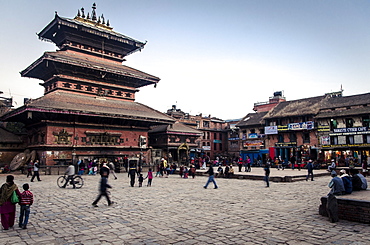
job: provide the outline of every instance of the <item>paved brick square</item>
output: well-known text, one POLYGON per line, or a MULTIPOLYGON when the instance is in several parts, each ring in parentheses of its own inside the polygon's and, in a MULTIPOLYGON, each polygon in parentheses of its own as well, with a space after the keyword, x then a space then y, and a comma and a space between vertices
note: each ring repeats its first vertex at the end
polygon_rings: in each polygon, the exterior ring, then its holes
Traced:
MULTIPOLYGON (((330 191, 327 186, 331 176, 318 177, 313 181, 303 181, 288 183, 271 183, 270 188, 266 188, 263 181, 240 179, 230 179, 216 178, 219 188, 214 190, 212 182, 207 190, 203 188, 208 177, 197 176, 193 179, 182 179, 177 175, 172 175, 167 178, 154 178, 152 187, 129 187, 129 179, 126 173, 119 173, 117 180, 109 179, 109 183, 113 186, 111 190, 111 199, 116 203, 109 207, 103 197, 95 208, 91 204, 98 194, 99 176, 83 176, 85 183, 82 189, 59 188, 56 183, 57 175, 41 175, 42 181, 30 183, 25 175, 15 175, 15 182, 21 190, 22 184, 28 182, 35 197, 35 202, 32 208, 27 231, 16 227, 7 231, 0 231, 0 244, 150 244, 331 244, 370 244, 370 229, 369 225, 341 220, 337 223, 329 223, 328 218, 318 215, 319 199, 330 191)), ((6 175, 0 175, 0 184, 4 183, 6 175)), ((17 207, 17 218, 20 213, 17 207)))

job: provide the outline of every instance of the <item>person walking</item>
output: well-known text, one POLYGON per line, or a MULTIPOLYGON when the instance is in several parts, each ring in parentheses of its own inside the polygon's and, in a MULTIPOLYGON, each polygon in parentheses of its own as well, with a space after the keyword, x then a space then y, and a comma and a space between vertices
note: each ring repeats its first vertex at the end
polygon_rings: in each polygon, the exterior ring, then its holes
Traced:
POLYGON ((8 229, 13 227, 15 222, 16 204, 11 202, 11 197, 14 191, 18 197, 21 195, 20 191, 19 191, 17 186, 14 182, 14 176, 9 174, 6 178, 6 183, 5 183, 1 186, 0 193, 0 205, 1 223, 3 227, 4 230, 8 230, 8 229))
POLYGON ((308 171, 307 178, 306 176, 306 181, 308 181, 308 180, 311 175, 311 181, 314 181, 313 168, 313 164, 311 159, 310 159, 307 164, 306 166, 308 171))
POLYGON ((30 181, 33 182, 34 178, 36 177, 38 181, 41 181, 39 174, 39 162, 37 159, 34 164, 33 171, 33 175, 30 181))
POLYGON ((151 168, 149 168, 146 178, 148 178, 147 187, 150 187, 152 183, 153 177, 153 173, 151 168))
POLYGON ((143 174, 140 173, 138 179, 139 187, 143 187, 142 186, 144 179, 143 174))
POLYGON ((24 185, 23 183, 23 191, 20 196, 20 203, 19 201, 20 207, 20 212, 19 223, 19 227, 23 229, 27 229, 27 226, 29 218, 30 211, 30 207, 33 203, 33 195, 31 191, 29 191, 29 184, 25 183, 24 185))
POLYGON ((33 161, 32 160, 28 163, 27 168, 27 179, 29 176, 33 176, 32 175, 33 161))
POLYGON ((266 162, 264 168, 265 173, 264 180, 266 183, 266 187, 269 187, 269 180, 270 170, 270 166, 268 162, 266 162))
POLYGON ((107 189, 108 188, 112 188, 108 183, 108 174, 105 170, 101 175, 100 188, 100 192, 96 199, 92 204, 94 207, 98 207, 97 203, 98 203, 102 196, 105 196, 107 200, 108 204, 108 206, 110 206, 114 203, 110 200, 109 195, 109 193, 107 189))
POLYGON ((109 163, 110 175, 111 173, 114 177, 116 181, 117 179, 117 177, 115 171, 115 164, 112 162, 109 163))
POLYGON ((135 176, 137 172, 135 164, 131 164, 129 168, 128 175, 129 178, 130 176, 130 186, 133 187, 134 187, 135 181, 135 176))
POLYGON ((218 187, 216 181, 214 179, 214 170, 211 163, 210 165, 209 163, 209 168, 206 172, 206 175, 208 172, 209 176, 208 180, 205 186, 204 187, 206 190, 207 188, 209 183, 212 182, 213 182, 214 186, 214 189, 217 189, 218 187))

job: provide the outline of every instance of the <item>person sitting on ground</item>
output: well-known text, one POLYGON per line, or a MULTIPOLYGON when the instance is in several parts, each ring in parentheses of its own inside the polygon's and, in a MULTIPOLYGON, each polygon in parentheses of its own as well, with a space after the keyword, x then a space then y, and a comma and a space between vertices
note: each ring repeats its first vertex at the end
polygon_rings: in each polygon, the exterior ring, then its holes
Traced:
POLYGON ((229 177, 232 177, 234 174, 234 170, 232 165, 230 165, 229 172, 229 177))
POLYGON ((353 192, 354 191, 366 190, 367 188, 367 182, 365 177, 361 174, 359 172, 357 169, 350 169, 350 173, 352 177, 353 192))
POLYGON ((224 175, 226 179, 227 178, 229 177, 229 172, 230 168, 227 164, 224 171, 224 175))
POLYGON ((342 180, 344 185, 346 195, 347 194, 351 194, 352 192, 353 187, 352 186, 352 181, 349 175, 348 175, 346 170, 342 169, 341 171, 340 169, 340 176, 342 180))
POLYGON ((223 170, 222 166, 219 166, 217 170, 218 174, 217 177, 223 177, 223 170))
POLYGON ((327 171, 330 172, 331 172, 336 169, 336 164, 334 159, 331 160, 331 166, 330 164, 327 171))
POLYGON ((328 187, 331 188, 330 192, 328 194, 338 195, 342 195, 346 192, 345 191, 344 185, 342 179, 338 177, 335 171, 333 170, 331 173, 332 179, 329 184, 328 187))

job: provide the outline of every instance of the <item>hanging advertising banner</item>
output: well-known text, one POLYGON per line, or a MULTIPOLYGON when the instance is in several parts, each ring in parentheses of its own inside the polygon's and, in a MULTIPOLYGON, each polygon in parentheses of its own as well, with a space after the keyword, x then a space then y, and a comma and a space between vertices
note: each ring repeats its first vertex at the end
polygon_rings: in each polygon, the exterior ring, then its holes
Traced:
POLYGON ((266 126, 265 129, 265 134, 268 135, 274 134, 278 134, 278 127, 276 126, 266 126))
POLYGON ((312 121, 308 121, 306 122, 296 123, 292 123, 288 124, 288 130, 310 130, 314 129, 314 122, 312 121))

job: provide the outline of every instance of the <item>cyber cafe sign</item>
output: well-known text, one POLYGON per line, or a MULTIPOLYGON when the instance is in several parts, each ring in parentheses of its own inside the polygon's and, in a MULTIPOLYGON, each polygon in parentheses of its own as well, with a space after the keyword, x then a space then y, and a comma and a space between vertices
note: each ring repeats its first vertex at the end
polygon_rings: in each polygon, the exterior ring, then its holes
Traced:
POLYGON ((368 131, 368 128, 366 127, 356 127, 352 128, 339 128, 333 129, 333 132, 336 133, 350 133, 363 132, 368 131))

